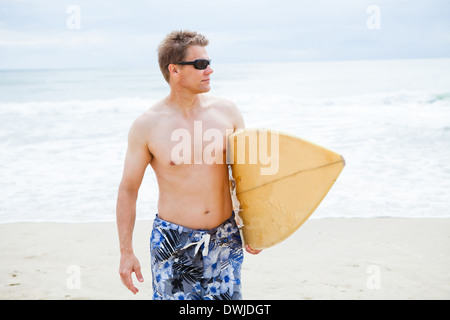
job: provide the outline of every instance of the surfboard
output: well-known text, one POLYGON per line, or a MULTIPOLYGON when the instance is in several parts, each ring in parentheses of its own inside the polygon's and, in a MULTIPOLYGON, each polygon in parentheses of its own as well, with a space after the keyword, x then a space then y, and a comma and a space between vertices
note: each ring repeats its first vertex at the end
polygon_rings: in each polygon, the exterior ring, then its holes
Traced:
POLYGON ((291 135, 272 130, 260 129, 247 129, 237 131, 228 138, 227 160, 231 168, 231 181, 233 204, 234 210, 241 219, 243 239, 245 243, 258 250, 269 248, 283 241, 295 232, 312 214, 324 198, 340 174, 345 165, 345 160, 341 155, 315 144, 291 135))

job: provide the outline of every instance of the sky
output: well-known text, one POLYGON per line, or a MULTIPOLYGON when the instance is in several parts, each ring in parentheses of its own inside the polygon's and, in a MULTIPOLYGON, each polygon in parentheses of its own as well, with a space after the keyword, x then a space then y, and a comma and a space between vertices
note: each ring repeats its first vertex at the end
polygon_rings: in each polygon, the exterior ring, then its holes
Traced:
POLYGON ((450 58, 450 0, 307 0, 129 0, 125 1, 99 0, 8 0, 0 0, 0 69, 86 68, 155 66, 156 62, 156 48, 165 35, 174 30, 195 30, 205 35, 211 41, 207 51, 214 62, 284 62, 391 59, 450 58))

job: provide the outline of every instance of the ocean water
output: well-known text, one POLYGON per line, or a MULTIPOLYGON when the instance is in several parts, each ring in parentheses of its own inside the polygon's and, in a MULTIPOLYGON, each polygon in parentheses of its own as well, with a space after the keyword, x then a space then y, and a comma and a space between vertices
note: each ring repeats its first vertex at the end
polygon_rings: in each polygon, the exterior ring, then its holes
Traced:
MULTIPOLYGON (((450 59, 425 60, 359 61, 264 64, 213 64, 212 87, 211 94, 231 99, 240 107, 248 127, 278 129, 326 147, 343 155, 347 164, 334 186, 312 217, 316 218, 337 217, 386 217, 435 218, 450 217, 450 59)), ((140 69, 32 70, 0 71, 0 223, 23 221, 87 222, 115 220, 115 205, 127 143, 127 134, 132 121, 154 103, 167 95, 169 90, 156 65, 140 69)), ((149 166, 140 191, 137 208, 137 219, 152 219, 157 209, 158 190, 154 174, 149 166)))

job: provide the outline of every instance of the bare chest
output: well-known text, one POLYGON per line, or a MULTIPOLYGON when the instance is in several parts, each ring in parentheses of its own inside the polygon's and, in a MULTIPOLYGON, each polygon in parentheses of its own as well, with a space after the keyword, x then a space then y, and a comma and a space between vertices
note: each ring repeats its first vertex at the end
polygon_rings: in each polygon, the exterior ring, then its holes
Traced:
POLYGON ((163 120, 153 131, 149 144, 149 148, 158 164, 164 166, 178 166, 194 164, 222 164, 226 163, 226 151, 228 142, 228 138, 234 131, 232 122, 228 118, 217 115, 215 116, 188 120, 176 118, 163 120))

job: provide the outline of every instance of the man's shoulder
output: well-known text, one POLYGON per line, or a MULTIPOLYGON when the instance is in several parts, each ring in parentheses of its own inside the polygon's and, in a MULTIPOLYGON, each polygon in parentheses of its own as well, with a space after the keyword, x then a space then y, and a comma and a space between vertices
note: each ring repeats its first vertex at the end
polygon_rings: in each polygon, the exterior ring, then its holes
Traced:
POLYGON ((235 103, 231 100, 220 97, 209 95, 205 95, 205 100, 208 106, 209 106, 228 112, 234 112, 238 111, 238 109, 235 103))
POLYGON ((235 129, 238 128, 244 128, 245 126, 242 114, 236 104, 232 101, 228 99, 211 96, 208 96, 210 104, 214 108, 218 110, 223 115, 231 120, 235 129))
POLYGON ((212 95, 208 94, 204 94, 203 97, 207 103, 213 104, 230 106, 235 104, 230 100, 225 98, 212 95))
POLYGON ((147 127, 153 124, 157 123, 160 117, 165 116, 163 115, 167 112, 166 111, 162 102, 158 102, 153 105, 146 111, 136 118, 133 124, 133 126, 142 127, 140 126, 147 127))
POLYGON ((161 115, 157 104, 155 104, 146 111, 137 117, 133 122, 130 129, 130 133, 134 133, 142 135, 142 134, 146 135, 148 134, 150 129, 158 122, 158 119, 161 115))

